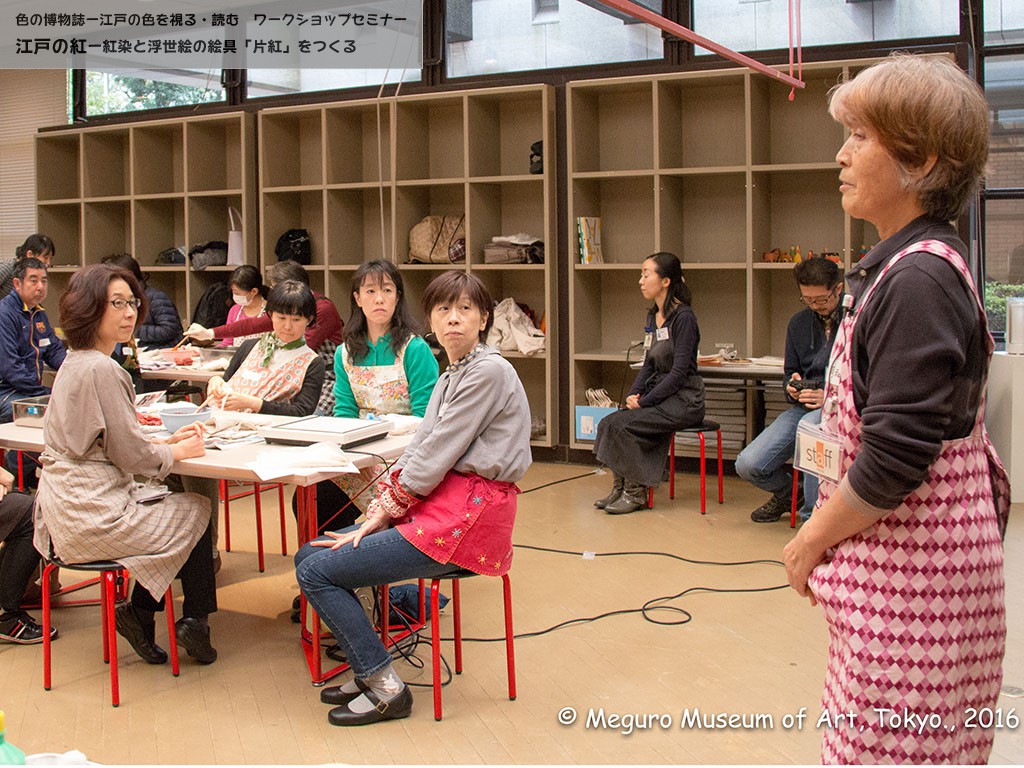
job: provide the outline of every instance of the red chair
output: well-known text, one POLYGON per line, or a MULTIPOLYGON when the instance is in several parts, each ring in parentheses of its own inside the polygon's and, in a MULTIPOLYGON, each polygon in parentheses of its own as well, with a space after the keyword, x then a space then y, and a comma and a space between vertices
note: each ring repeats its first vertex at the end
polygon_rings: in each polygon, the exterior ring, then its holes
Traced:
POLYGON ((228 480, 220 480, 220 494, 224 509, 224 518, 225 548, 226 552, 231 552, 230 502, 250 495, 254 495, 258 558, 258 566, 261 573, 265 570, 261 500, 261 495, 264 490, 277 489, 279 502, 279 519, 282 556, 287 556, 287 550, 284 490, 284 485, 280 483, 267 484, 253 483, 252 490, 232 495, 229 490, 228 480))
MULTIPOLYGON (((480 575, 467 570, 461 570, 431 580, 430 589, 430 605, 432 668, 432 680, 435 720, 440 721, 442 717, 442 698, 439 605, 438 599, 441 581, 451 580, 452 597, 455 661, 454 674, 461 674, 463 669, 462 655, 461 607, 460 580, 480 575)), ((509 700, 516 700, 514 637, 512 610, 512 597, 510 579, 507 573, 501 576, 503 587, 506 657, 509 700)), ((381 636, 385 645, 397 641, 390 633, 388 623, 389 608, 388 593, 389 585, 381 585, 381 636)), ((420 623, 425 612, 424 603, 424 580, 420 579, 420 623)))
MULTIPOLYGON (((718 469, 718 504, 724 503, 723 464, 721 427, 717 422, 710 420, 704 420, 701 425, 678 430, 679 433, 697 434, 699 438, 700 452, 700 481, 701 515, 706 514, 706 433, 714 432, 716 437, 718 469)), ((675 492, 675 440, 676 432, 672 432, 669 451, 669 498, 674 500, 675 492)), ((648 507, 653 507, 653 487, 648 493, 648 507)))
MULTIPOLYGON (((116 596, 126 594, 127 572, 119 563, 112 561, 98 561, 86 563, 65 563, 51 553, 43 573, 43 583, 47 584, 51 570, 57 567, 96 572, 100 573, 102 595, 101 602, 103 660, 110 665, 111 693, 112 705, 117 708, 120 702, 117 651, 117 638, 114 613, 116 596)), ((44 687, 48 692, 52 687, 51 672, 51 599, 49 590, 44 589, 42 607, 44 687)), ((169 640, 169 655, 173 674, 176 678, 180 672, 175 625, 175 620, 171 587, 167 588, 164 601, 169 640)))
POLYGON ((792 492, 791 501, 791 512, 790 527, 795 529, 798 510, 797 505, 799 486, 799 469, 794 465, 793 470, 792 492))

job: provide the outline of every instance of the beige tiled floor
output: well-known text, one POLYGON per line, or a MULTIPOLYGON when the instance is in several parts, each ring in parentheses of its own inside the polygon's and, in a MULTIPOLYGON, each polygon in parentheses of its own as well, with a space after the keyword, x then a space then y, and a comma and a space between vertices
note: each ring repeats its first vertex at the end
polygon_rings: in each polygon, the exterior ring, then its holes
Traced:
MULTIPOLYGON (((220 661, 206 668, 185 660, 180 678, 141 662, 121 641, 122 706, 114 710, 109 703, 107 670, 99 658, 99 616, 96 608, 62 609, 54 615, 62 635, 54 647, 54 688, 42 691, 40 647, 0 646, 0 708, 6 709, 8 738, 30 753, 78 749, 100 763, 593 763, 812 763, 818 760, 819 734, 812 725, 786 730, 780 720, 804 707, 816 716, 825 660, 826 633, 821 613, 787 590, 731 593, 694 592, 670 603, 693 614, 685 626, 664 626, 646 621, 635 611, 517 641, 518 700, 506 700, 503 646, 499 643, 467 643, 464 674, 444 690, 445 718, 439 724, 432 719, 429 689, 418 689, 412 718, 351 731, 332 727, 309 679, 287 611, 297 590, 290 559, 269 553, 267 574, 257 573, 250 505, 240 501, 232 506, 236 552, 228 553, 219 579, 221 611, 212 619, 220 661), (771 715, 774 727, 755 730, 708 730, 679 727, 687 708, 703 712, 771 715), (669 718, 673 726, 636 729, 585 727, 588 711, 669 718), (572 706, 581 718, 569 726, 558 723, 559 711, 572 706)), ((521 496, 516 544, 599 553, 596 558, 519 549, 513 571, 517 634, 533 633, 569 619, 640 608, 649 601, 699 587, 724 590, 766 589, 785 583, 782 567, 769 563, 730 566, 647 555, 604 557, 606 553, 628 551, 666 552, 699 561, 732 562, 777 559, 791 532, 786 524, 754 525, 747 516, 761 495, 735 478, 726 481, 726 505, 711 504, 708 516, 700 517, 693 476, 683 476, 675 502, 660 488, 655 509, 617 518, 593 510, 591 500, 603 495, 608 478, 589 475, 521 496)), ((1007 542, 1009 634, 1004 682, 1024 687, 1024 525, 1014 519, 1007 542)), ((464 583, 464 631, 469 638, 501 635, 500 589, 496 581, 477 579, 464 583)), ((1024 729, 998 733, 992 762, 1024 763, 1024 729)), ((536 465, 521 485, 523 490, 590 471, 584 466, 536 465)), ((426 670, 398 665, 409 681, 429 682, 429 646, 419 648, 426 670)), ((270 494, 265 508, 268 547, 277 538, 270 494)), ((682 614, 653 610, 652 621, 678 622, 682 614)), ((1024 700, 1002 697, 1001 706, 1024 711, 1024 700)))

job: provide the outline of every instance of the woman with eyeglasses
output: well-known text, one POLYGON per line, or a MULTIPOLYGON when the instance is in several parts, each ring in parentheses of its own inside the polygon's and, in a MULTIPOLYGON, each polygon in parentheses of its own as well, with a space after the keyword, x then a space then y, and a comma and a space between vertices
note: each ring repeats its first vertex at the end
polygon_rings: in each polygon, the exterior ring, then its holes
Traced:
POLYGON ((218 655, 210 643, 208 616, 217 610, 210 532, 210 505, 205 498, 192 494, 172 494, 156 501, 142 502, 136 499, 135 474, 163 480, 175 461, 204 455, 201 424, 186 426, 164 440, 148 438, 140 429, 134 407, 134 393, 129 375, 110 357, 116 344, 130 340, 147 308, 143 287, 129 271, 106 264, 95 264, 76 271, 60 301, 61 323, 71 349, 55 380, 44 421, 44 449, 37 501, 36 548, 43 554, 51 551, 67 563, 113 560, 127 568, 137 580, 129 600, 116 609, 116 629, 148 664, 165 664, 168 654, 155 643, 155 612, 163 609, 163 597, 171 580, 180 576, 184 598, 183 616, 177 623, 176 636, 189 655, 201 663, 213 663, 218 655))

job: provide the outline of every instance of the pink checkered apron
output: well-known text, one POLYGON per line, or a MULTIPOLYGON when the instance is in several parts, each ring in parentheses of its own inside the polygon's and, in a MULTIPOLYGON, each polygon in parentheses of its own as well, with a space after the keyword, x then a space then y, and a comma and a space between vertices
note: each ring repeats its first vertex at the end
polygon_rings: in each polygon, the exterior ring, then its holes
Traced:
MULTIPOLYGON (((991 750, 994 730, 970 726, 971 711, 996 707, 1006 637, 1002 538, 1009 504, 1009 484, 984 428, 984 395, 970 436, 945 442, 925 481, 888 515, 837 546, 809 578, 809 588, 823 608, 831 635, 822 706, 835 724, 842 713, 855 713, 834 727, 823 726, 822 763, 985 763, 991 750), (930 719, 927 727, 906 715, 930 719)), ((956 269, 977 298, 966 264, 957 252, 939 241, 922 241, 896 254, 844 320, 834 345, 822 421, 823 430, 838 437, 844 448, 840 474, 847 472, 861 445, 861 420, 854 404, 850 346, 857 317, 894 264, 909 253, 927 252, 944 259, 956 269)), ((838 484, 822 479, 818 507, 834 493, 838 484)), ((979 315, 990 355, 993 345, 979 301, 979 315)))

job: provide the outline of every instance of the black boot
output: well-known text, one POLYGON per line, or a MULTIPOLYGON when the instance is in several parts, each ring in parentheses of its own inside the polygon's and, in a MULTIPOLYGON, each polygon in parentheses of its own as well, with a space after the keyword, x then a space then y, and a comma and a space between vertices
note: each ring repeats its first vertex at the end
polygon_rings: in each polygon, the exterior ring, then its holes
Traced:
POLYGON ((140 658, 150 664, 165 664, 168 659, 167 653, 155 643, 155 619, 152 613, 141 616, 132 603, 128 602, 118 606, 115 610, 115 625, 117 633, 127 640, 140 658))
POLYGON ((594 507, 600 509, 604 509, 609 505, 619 499, 623 491, 625 481, 623 476, 613 473, 613 486, 611 492, 605 497, 594 502, 594 507))
POLYGON ((617 500, 605 507, 606 513, 615 515, 631 513, 646 507, 648 502, 648 487, 625 480, 623 492, 617 500))

